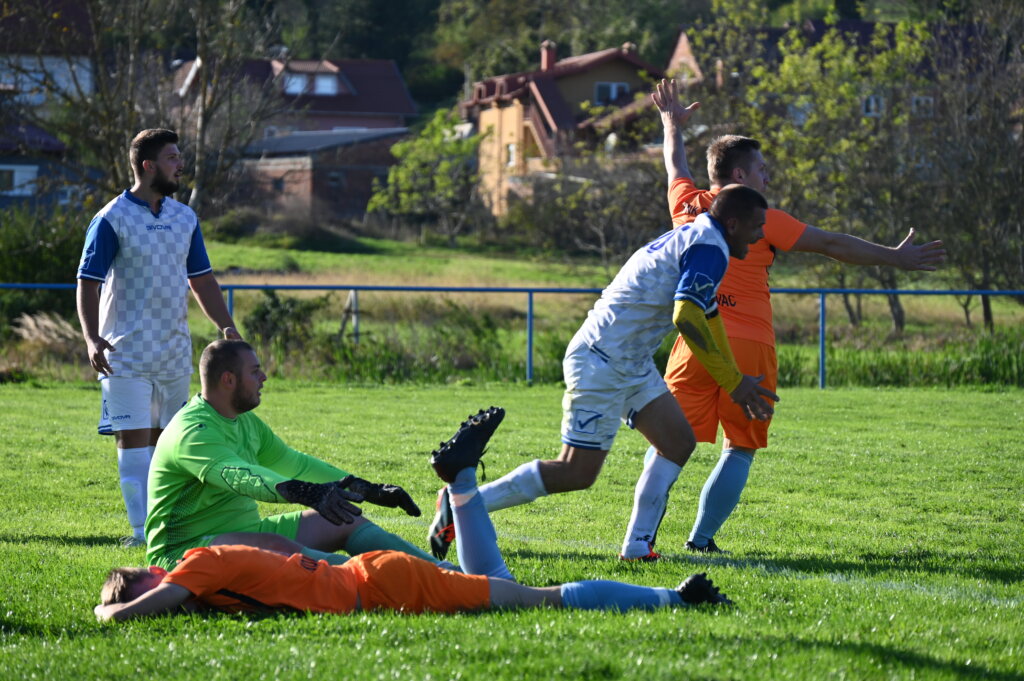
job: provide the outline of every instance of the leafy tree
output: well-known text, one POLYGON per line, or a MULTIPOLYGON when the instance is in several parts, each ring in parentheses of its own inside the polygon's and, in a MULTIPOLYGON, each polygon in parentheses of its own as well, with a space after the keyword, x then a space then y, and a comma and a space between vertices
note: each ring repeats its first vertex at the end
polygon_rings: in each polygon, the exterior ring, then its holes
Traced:
POLYGON ((418 221, 422 225, 421 238, 425 237, 427 226, 431 225, 453 245, 456 237, 466 229, 471 216, 483 217, 485 213, 476 189, 480 177, 476 168, 476 155, 482 136, 460 137, 455 130, 458 119, 454 111, 438 110, 416 137, 394 144, 391 151, 398 162, 389 169, 386 186, 378 186, 368 206, 368 212, 375 212, 418 221))

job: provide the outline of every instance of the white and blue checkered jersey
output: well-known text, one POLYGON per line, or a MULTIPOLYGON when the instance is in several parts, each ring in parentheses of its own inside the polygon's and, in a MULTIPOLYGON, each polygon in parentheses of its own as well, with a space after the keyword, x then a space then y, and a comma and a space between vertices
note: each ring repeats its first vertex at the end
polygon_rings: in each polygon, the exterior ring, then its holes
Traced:
POLYGON ((188 279, 212 271, 196 214, 187 206, 168 197, 163 199, 158 213, 154 214, 148 204, 125 191, 96 214, 89 226, 77 277, 103 282, 100 299, 99 332, 116 349, 106 355, 116 376, 144 376, 156 378, 186 375, 192 373, 192 347, 187 323, 188 279))
POLYGON ((664 234, 635 252, 604 291, 570 344, 570 349, 584 343, 610 363, 622 366, 628 371, 632 365, 639 366, 649 361, 667 334, 675 328, 672 319, 676 300, 687 300, 696 303, 709 316, 717 310, 717 290, 728 265, 729 250, 721 225, 706 213, 690 224, 678 227, 664 234))

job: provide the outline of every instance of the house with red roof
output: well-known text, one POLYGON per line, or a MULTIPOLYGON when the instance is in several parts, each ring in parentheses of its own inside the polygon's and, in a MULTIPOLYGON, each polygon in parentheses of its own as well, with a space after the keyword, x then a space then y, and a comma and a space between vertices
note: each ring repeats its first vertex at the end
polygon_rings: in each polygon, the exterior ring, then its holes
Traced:
POLYGON ((650 104, 649 92, 653 82, 664 75, 663 70, 640 59, 634 44, 628 42, 622 46, 558 60, 556 43, 545 41, 541 44, 539 68, 533 71, 495 76, 473 84, 471 97, 460 103, 460 113, 477 134, 487 133, 478 151, 481 190, 496 216, 507 212, 509 195, 520 186, 522 178, 534 173, 552 171, 560 155, 571 154, 574 143, 583 140, 594 143, 611 124, 625 120, 650 104), (593 115, 591 107, 600 107, 601 115, 593 115))

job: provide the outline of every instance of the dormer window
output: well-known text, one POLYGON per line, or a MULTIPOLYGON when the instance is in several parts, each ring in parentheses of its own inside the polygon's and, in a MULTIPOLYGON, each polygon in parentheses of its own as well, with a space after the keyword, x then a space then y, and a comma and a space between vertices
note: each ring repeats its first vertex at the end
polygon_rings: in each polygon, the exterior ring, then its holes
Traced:
POLYGON ((305 92, 307 85, 307 79, 305 74, 287 73, 284 77, 284 93, 291 95, 300 95, 305 92))
POLYGON ((609 104, 617 100, 630 92, 629 84, 622 82, 598 82, 595 86, 595 90, 594 103, 599 106, 609 104))
POLYGON ((885 101, 883 97, 879 95, 869 95, 862 101, 862 112, 865 117, 872 117, 877 118, 883 115, 885 108, 885 101))
POLYGON ((332 74, 319 74, 315 76, 314 87, 314 94, 324 96, 338 95, 338 77, 332 74))

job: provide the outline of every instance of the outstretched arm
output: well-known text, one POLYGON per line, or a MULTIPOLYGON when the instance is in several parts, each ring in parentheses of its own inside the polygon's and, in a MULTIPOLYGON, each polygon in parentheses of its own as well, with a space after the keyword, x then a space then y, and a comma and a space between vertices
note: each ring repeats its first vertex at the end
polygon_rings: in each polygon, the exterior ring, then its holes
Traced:
POLYGON ((701 105, 696 101, 685 108, 679 101, 675 79, 661 79, 651 97, 660 111, 664 134, 663 154, 669 183, 678 178, 692 178, 688 165, 682 134, 682 129, 689 117, 701 105))
POLYGON ((107 621, 111 620, 122 621, 130 618, 152 616, 172 612, 184 604, 193 595, 186 588, 173 584, 163 583, 128 603, 114 603, 106 605, 101 604, 94 607, 94 613, 99 621, 107 621))
POLYGON ((809 225, 790 250, 819 253, 845 263, 860 265, 876 265, 896 267, 900 269, 914 271, 934 271, 946 259, 946 251, 942 241, 938 240, 919 245, 913 243, 916 232, 912 228, 907 236, 897 247, 889 247, 873 243, 848 234, 822 230, 809 225))

